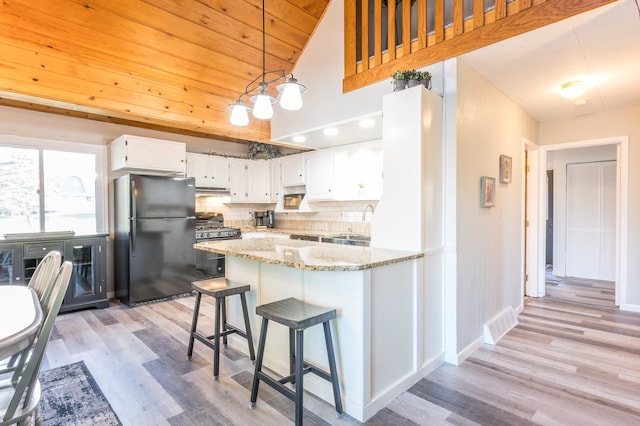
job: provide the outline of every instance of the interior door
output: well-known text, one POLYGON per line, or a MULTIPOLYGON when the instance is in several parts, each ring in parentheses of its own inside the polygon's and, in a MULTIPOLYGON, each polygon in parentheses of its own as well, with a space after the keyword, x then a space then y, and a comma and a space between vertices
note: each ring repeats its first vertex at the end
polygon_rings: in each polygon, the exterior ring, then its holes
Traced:
POLYGON ((615 281, 616 231, 616 161, 607 161, 605 162, 577 163, 567 165, 567 208, 566 271, 567 276, 611 281, 615 281))

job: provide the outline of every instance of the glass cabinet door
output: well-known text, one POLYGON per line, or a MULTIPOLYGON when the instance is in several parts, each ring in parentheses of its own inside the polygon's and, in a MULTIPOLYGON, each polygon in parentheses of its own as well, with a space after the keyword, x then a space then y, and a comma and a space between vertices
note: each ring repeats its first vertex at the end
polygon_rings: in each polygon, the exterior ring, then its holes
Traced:
POLYGON ((72 273, 65 303, 72 304, 88 300, 94 299, 102 293, 102 281, 97 277, 100 277, 99 271, 96 271, 96 259, 102 252, 102 248, 98 241, 94 240, 86 240, 84 241, 70 241, 66 243, 66 253, 65 260, 71 261, 73 265, 72 273))
POLYGON ((2 245, 0 248, 0 285, 22 284, 21 273, 21 245, 2 245))

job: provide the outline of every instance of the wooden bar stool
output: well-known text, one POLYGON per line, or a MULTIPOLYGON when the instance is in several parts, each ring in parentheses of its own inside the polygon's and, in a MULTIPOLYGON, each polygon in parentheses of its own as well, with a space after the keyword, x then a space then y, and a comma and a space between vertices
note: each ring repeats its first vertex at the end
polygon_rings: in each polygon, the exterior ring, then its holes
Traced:
POLYGON ((263 317, 254 374, 250 400, 251 406, 255 407, 260 379, 290 399, 295 402, 295 425, 301 425, 303 417, 303 378, 304 374, 311 372, 332 383, 336 410, 338 417, 343 412, 338 379, 330 328, 330 320, 336 318, 336 310, 311 305, 294 298, 289 298, 256 307, 256 314, 263 317), (290 375, 278 380, 262 372, 262 367, 269 319, 289 327, 290 375), (328 373, 303 361, 303 338, 305 329, 321 323, 323 325, 330 372, 328 373), (286 386, 287 382, 295 385, 295 392, 286 386))
POLYGON ((197 281, 191 283, 192 288, 196 291, 194 309, 187 356, 191 360, 195 338, 214 350, 213 376, 217 379, 219 372, 219 357, 220 339, 222 336, 223 344, 227 345, 227 335, 235 333, 247 339, 251 361, 255 360, 254 348, 249 319, 245 293, 250 290, 250 286, 245 284, 236 283, 223 277, 197 281), (215 331, 213 335, 207 336, 197 332, 197 324, 202 293, 216 298, 215 315, 215 331), (245 325, 245 331, 227 323, 226 308, 225 297, 238 294, 240 295, 245 325))

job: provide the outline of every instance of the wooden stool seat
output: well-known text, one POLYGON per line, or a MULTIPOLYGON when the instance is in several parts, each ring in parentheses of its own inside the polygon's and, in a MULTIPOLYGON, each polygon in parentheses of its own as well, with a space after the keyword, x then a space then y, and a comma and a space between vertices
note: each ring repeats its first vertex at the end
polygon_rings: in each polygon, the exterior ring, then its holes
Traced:
POLYGON ((263 381, 290 399, 295 402, 295 425, 301 425, 303 417, 303 375, 311 372, 332 383, 336 411, 339 416, 343 412, 329 320, 336 318, 336 310, 317 306, 306 303, 294 298, 289 298, 256 307, 256 314, 263 317, 254 374, 250 401, 252 407, 255 407, 260 380, 263 381), (276 379, 263 372, 262 368, 268 323, 270 319, 289 328, 290 375, 280 379, 276 379), (329 365, 329 373, 305 362, 303 358, 303 338, 305 329, 318 324, 323 325, 326 346, 329 365), (284 385, 291 383, 295 385, 295 391, 284 385))
POLYGON ((251 361, 255 360, 255 356, 246 300, 246 292, 250 291, 250 285, 238 283, 227 279, 224 277, 196 281, 191 283, 192 288, 196 292, 194 309, 187 356, 188 360, 192 357, 194 342, 197 339, 204 344, 214 350, 213 376, 217 379, 219 372, 219 357, 220 339, 221 337, 225 346, 227 343, 227 335, 235 333, 247 339, 251 361), (197 324, 202 294, 216 298, 215 317, 215 330, 213 335, 203 335, 197 331, 197 324), (226 296, 240 295, 242 305, 245 327, 244 331, 232 325, 227 323, 226 306, 226 296))

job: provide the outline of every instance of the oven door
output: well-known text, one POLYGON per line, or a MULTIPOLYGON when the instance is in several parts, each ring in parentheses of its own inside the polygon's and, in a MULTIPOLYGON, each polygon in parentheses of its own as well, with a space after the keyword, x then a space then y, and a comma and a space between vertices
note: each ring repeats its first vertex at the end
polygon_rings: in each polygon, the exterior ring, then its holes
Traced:
POLYGON ((211 278, 224 277, 225 275, 225 257, 224 255, 212 252, 200 250, 195 250, 196 264, 196 279, 198 280, 211 278))

